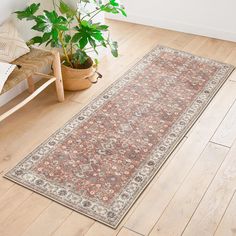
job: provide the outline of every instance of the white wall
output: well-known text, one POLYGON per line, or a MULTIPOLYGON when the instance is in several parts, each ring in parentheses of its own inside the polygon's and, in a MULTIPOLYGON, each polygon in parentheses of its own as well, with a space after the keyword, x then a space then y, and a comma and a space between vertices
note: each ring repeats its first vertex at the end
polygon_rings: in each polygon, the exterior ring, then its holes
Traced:
POLYGON ((11 13, 18 9, 23 9, 28 1, 29 0, 1 0, 0 13, 0 24, 7 18, 11 15, 11 13))
POLYGON ((17 27, 19 32, 24 39, 27 40, 33 37, 33 34, 31 28, 30 30, 31 23, 29 22, 24 21, 20 21, 16 19, 16 15, 12 13, 18 10, 22 10, 24 9, 33 2, 40 2, 43 7, 45 7, 50 8, 52 4, 51 5, 51 0, 43 0, 39 1, 27 0, 1 0, 0 13, 0 24, 3 23, 6 19, 11 18, 14 22, 17 27))
POLYGON ((131 22, 149 25, 164 28, 196 34, 234 41, 236 41, 236 0, 164 0, 147 0, 143 1, 137 0, 122 0, 127 9, 128 15, 127 20, 122 17, 111 17, 107 15, 108 18, 112 18, 119 19, 131 22))

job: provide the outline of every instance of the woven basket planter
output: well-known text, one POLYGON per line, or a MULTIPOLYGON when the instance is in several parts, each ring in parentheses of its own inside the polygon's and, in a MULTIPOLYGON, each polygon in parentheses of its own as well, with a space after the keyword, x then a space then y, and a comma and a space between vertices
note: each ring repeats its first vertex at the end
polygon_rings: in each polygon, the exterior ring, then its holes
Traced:
POLYGON ((97 82, 98 78, 101 78, 101 75, 95 70, 97 70, 96 65, 93 64, 92 59, 90 62, 91 66, 89 68, 83 69, 76 69, 69 67, 66 66, 62 64, 61 69, 62 67, 62 75, 63 79, 64 89, 70 91, 77 91, 86 89, 90 87, 91 87, 92 84, 97 82))

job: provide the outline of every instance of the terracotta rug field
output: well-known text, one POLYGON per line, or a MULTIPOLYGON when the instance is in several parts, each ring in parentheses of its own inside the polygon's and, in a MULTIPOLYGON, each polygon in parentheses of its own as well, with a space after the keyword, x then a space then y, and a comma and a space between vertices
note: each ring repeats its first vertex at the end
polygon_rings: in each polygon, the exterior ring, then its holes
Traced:
POLYGON ((114 228, 116 228, 132 205, 155 175, 174 149, 206 107, 233 70, 233 66, 172 49, 158 46, 149 53, 130 70, 69 121, 65 125, 31 153, 22 161, 4 176, 9 179, 83 214, 114 228))

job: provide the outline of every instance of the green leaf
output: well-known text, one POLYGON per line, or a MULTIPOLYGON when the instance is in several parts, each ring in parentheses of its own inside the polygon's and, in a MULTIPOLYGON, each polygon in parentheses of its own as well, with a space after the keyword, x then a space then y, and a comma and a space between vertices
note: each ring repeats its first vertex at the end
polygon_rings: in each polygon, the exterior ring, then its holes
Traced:
POLYGON ((119 10, 122 14, 123 16, 127 17, 127 15, 124 9, 125 8, 119 8, 119 10))
POLYGON ((71 35, 66 34, 64 37, 65 42, 68 44, 71 40, 71 35))
POLYGON ((46 23, 42 22, 38 22, 37 24, 32 27, 32 29, 40 32, 48 32, 46 33, 51 32, 52 25, 51 27, 49 27, 51 26, 46 23))
POLYGON ((102 5, 100 6, 100 10, 106 12, 114 14, 119 14, 120 12, 123 16, 127 16, 127 15, 125 11, 125 8, 123 6, 116 2, 116 0, 110 0, 108 4, 102 5))
POLYGON ((116 2, 116 0, 110 0, 110 4, 113 6, 119 6, 119 3, 116 2))
POLYGON ((36 17, 33 15, 39 10, 40 4, 41 3, 35 4, 37 3, 34 3, 32 4, 23 11, 16 11, 15 13, 17 14, 17 18, 21 20, 25 18, 28 20, 32 20, 36 17))
POLYGON ((82 37, 79 42, 80 46, 80 49, 86 48, 84 47, 88 44, 88 40, 87 37, 82 37))
POLYGON ((58 16, 56 12, 54 11, 50 12, 46 10, 44 10, 44 13, 48 19, 51 23, 58 23, 58 16))
POLYGON ((65 25, 59 24, 58 24, 54 27, 56 28, 60 31, 67 31, 68 29, 65 25))
POLYGON ((55 29, 53 29, 52 32, 52 37, 55 42, 59 41, 58 40, 58 31, 55 29))
POLYGON ((97 45, 96 44, 95 40, 90 37, 88 37, 88 40, 91 46, 95 49, 97 45))
POLYGON ((68 19, 69 18, 73 18, 76 14, 76 10, 75 10, 63 1, 61 0, 60 2, 59 9, 61 13, 66 15, 68 19))
POLYGON ((33 37, 30 41, 31 45, 34 44, 42 44, 43 40, 43 38, 39 36, 35 36, 37 37, 33 37))
POLYGON ((73 35, 75 36, 72 37, 72 41, 73 43, 77 43, 81 38, 82 37, 81 33, 77 33, 73 35))
POLYGON ((95 57, 94 62, 96 65, 97 67, 99 63, 99 62, 97 58, 96 59, 95 57))
POLYGON ((42 39, 42 43, 43 43, 49 40, 51 36, 51 33, 44 33, 42 39))
POLYGON ((110 43, 111 52, 114 57, 118 57, 118 43, 115 41, 114 41, 110 43))
POLYGON ((58 41, 51 40, 51 46, 52 48, 59 47, 60 46, 58 42, 58 41))
POLYGON ((47 46, 52 42, 52 39, 50 40, 46 43, 46 47, 47 46))
POLYGON ((101 44, 102 46, 107 48, 107 45, 105 41, 102 41, 101 44))
POLYGON ((75 55, 74 53, 72 58, 73 64, 84 64, 89 57, 83 50, 77 49, 79 50, 76 50, 75 55))
POLYGON ((98 25, 96 28, 99 30, 103 31, 107 31, 109 27, 108 25, 98 25))
POLYGON ((104 38, 100 32, 95 32, 97 33, 92 33, 91 36, 97 40, 99 41, 103 41, 104 39, 104 38))
POLYGON ((81 22, 81 26, 87 28, 91 26, 90 22, 85 20, 82 20, 81 22))

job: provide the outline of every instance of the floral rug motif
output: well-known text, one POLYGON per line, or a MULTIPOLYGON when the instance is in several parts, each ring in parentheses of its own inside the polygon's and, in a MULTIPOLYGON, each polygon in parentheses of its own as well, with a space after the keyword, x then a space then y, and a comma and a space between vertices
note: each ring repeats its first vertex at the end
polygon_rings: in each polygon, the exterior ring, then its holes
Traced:
POLYGON ((9 179, 68 207, 78 212, 86 215, 111 227, 116 228, 135 201, 155 175, 174 149, 197 119, 234 69, 233 66, 161 46, 157 46, 124 75, 69 121, 59 130, 37 148, 4 176, 9 179))

